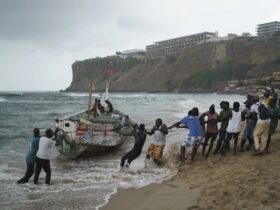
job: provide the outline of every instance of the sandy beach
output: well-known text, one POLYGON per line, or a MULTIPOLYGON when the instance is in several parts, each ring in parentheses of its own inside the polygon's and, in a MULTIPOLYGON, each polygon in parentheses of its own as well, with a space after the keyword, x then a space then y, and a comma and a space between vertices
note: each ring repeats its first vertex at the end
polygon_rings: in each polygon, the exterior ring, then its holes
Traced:
POLYGON ((159 184, 154 184, 138 189, 119 189, 117 193, 111 197, 108 204, 101 208, 104 210, 118 209, 153 210, 185 209, 192 210, 196 209, 231 210, 247 209, 252 210, 261 209, 270 210, 280 209, 280 166, 279 162, 280 158, 280 131, 278 130, 274 135, 271 145, 270 154, 262 156, 252 156, 252 151, 246 151, 235 156, 231 152, 224 158, 219 155, 212 155, 206 160, 199 154, 194 162, 190 164, 180 165, 178 174, 170 179, 159 184))

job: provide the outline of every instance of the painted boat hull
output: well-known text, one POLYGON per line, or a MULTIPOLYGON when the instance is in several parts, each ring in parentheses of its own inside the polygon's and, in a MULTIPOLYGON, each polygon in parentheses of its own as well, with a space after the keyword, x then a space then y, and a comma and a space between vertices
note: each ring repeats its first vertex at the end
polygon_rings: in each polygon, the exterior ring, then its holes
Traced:
POLYGON ((114 150, 118 148, 123 142, 126 136, 122 134, 121 129, 123 128, 122 123, 121 117, 116 117, 116 114, 109 115, 107 114, 98 118, 90 119, 86 119, 87 114, 84 112, 69 117, 60 121, 58 126, 58 130, 56 140, 58 146, 57 148, 59 152, 65 156, 70 159, 75 159, 83 157, 90 157, 103 154, 114 150))

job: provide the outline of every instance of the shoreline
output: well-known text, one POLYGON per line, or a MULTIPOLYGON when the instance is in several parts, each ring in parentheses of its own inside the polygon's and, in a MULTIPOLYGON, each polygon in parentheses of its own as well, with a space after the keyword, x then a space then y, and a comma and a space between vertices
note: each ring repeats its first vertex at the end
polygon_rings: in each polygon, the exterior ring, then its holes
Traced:
MULTIPOLYGON (((124 91, 118 91, 110 90, 110 93, 161 93, 159 94, 172 93, 183 94, 187 93, 192 94, 197 93, 206 94, 213 93, 217 93, 216 91, 210 90, 204 90, 194 91, 196 90, 188 91, 182 91, 178 90, 170 91, 146 91, 140 90, 132 91, 128 91, 122 90, 124 91)), ((87 91, 85 90, 66 90, 64 91, 58 91, 56 92, 73 93, 87 93, 87 91)), ((104 89, 96 89, 95 92, 104 92, 104 89)), ((227 94, 229 93, 224 93, 227 94)), ((233 94, 235 94, 234 92, 233 94)))
MULTIPOLYGON (((111 93, 126 93, 124 94, 130 93, 134 93, 141 94, 139 93, 154 94, 211 94, 228 95, 242 95, 246 96, 248 94, 247 90, 246 92, 234 92, 230 91, 228 92, 222 91, 224 92, 219 92, 211 90, 207 91, 208 90, 202 91, 114 91, 110 90, 111 93)), ((54 92, 71 93, 89 93, 86 91, 80 90, 76 91, 75 90, 71 91, 56 91, 54 92)), ((103 90, 95 90, 95 93, 103 93, 103 90)))
POLYGON ((178 175, 174 175, 174 176, 167 180, 165 180, 160 183, 153 183, 146 186, 140 188, 118 189, 116 193, 112 194, 108 202, 104 205, 100 207, 101 210, 120 209, 132 209, 136 210, 147 209, 171 209, 175 205, 170 203, 176 202, 176 209, 181 209, 195 205, 195 200, 198 196, 198 192, 194 192, 182 185, 180 185, 181 179, 178 175), (159 199, 157 198, 163 198, 158 205, 154 205, 154 201, 159 199), (181 202, 182 200, 186 201, 187 199, 188 204, 181 202), (136 199, 140 197, 140 200, 136 199))
MULTIPOLYGON (((118 94, 126 93, 124 94, 130 93, 134 93, 141 94, 139 93, 154 94, 215 94, 224 95, 222 94, 229 95, 240 95, 244 96, 248 93, 240 92, 220 92, 209 90, 210 91, 205 90, 207 91, 109 91, 112 93, 120 93, 118 94)), ((24 94, 25 93, 31 93, 35 94, 46 93, 71 93, 80 94, 78 93, 84 94, 88 94, 88 92, 84 90, 63 91, 61 90, 41 90, 43 91, 37 90, 39 91, 0 91, 0 96, 2 93, 2 96, 20 96, 24 94), (14 94, 14 92, 17 92, 21 94, 14 94)), ((94 94, 95 93, 96 93, 100 94, 104 92, 104 90, 95 90, 94 94)))
POLYGON ((252 151, 247 151, 234 156, 230 151, 225 158, 218 155, 212 155, 212 153, 206 161, 199 153, 194 162, 190 164, 185 164, 180 167, 177 174, 169 179, 158 184, 153 184, 140 188, 118 189, 116 193, 110 197, 109 202, 99 209, 105 210, 132 209, 138 210, 143 209, 159 210, 157 209, 211 209, 216 210, 221 209, 280 209, 280 178, 279 180, 280 170, 279 160, 280 154, 280 133, 279 128, 272 138, 270 154, 256 157, 252 156, 252 151))
MULTIPOLYGON (((168 182, 168 181, 173 179, 173 177, 177 176, 179 170, 177 158, 175 154, 175 150, 177 150, 177 146, 176 145, 180 142, 182 138, 185 134, 185 131, 179 130, 175 131, 174 131, 169 134, 169 140, 166 144, 166 149, 164 153, 165 157, 165 167, 167 167, 171 170, 169 175, 168 177, 164 177, 158 182, 154 182, 145 184, 145 185, 140 187, 122 188, 115 188, 113 193, 107 195, 105 202, 96 207, 96 209, 101 209, 105 208, 114 196, 118 196, 123 190, 126 194, 126 191, 135 190, 139 190, 145 188, 149 188, 152 186, 159 186, 164 182, 168 182), (171 172, 173 171, 174 173, 171 172)), ((114 209, 115 207, 116 206, 111 207, 114 209)), ((124 209, 122 208, 120 207, 120 209, 124 209)), ((126 208, 129 209, 131 208, 126 208)))

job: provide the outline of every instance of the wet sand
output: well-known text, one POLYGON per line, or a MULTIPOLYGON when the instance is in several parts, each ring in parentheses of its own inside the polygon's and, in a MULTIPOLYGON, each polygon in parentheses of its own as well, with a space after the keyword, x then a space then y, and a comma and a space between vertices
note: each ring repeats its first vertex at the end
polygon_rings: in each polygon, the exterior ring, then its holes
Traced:
POLYGON ((127 209, 164 210, 174 209, 179 210, 183 209, 194 210, 202 209, 225 210, 234 210, 245 209, 252 210, 261 209, 270 210, 280 209, 280 135, 279 129, 273 136, 270 150, 270 154, 262 156, 252 156, 252 151, 246 151, 235 156, 231 152, 224 158, 219 155, 210 155, 207 161, 199 154, 193 163, 180 166, 178 174, 172 178, 160 184, 153 184, 143 188, 137 189, 121 189, 114 195, 110 199, 108 204, 100 209, 109 210, 127 209))

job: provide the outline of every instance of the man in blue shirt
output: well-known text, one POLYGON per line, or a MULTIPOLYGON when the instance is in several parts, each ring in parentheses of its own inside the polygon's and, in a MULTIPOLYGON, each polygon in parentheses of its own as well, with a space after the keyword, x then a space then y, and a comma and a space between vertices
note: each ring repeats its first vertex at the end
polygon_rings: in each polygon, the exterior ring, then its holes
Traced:
POLYGON ((193 161, 197 151, 198 147, 200 144, 203 137, 203 133, 199 118, 198 117, 198 113, 197 113, 193 110, 192 110, 188 112, 188 116, 184 117, 183 119, 169 127, 170 130, 174 127, 181 128, 185 128, 189 129, 189 133, 185 138, 181 146, 181 160, 183 163, 186 159, 185 154, 185 150, 188 149, 192 149, 191 161, 192 160, 193 161))
POLYGON ((34 167, 36 158, 36 154, 38 150, 40 137, 40 131, 38 128, 34 128, 33 133, 33 137, 31 141, 31 146, 28 151, 26 155, 26 160, 27 168, 25 174, 22 178, 17 181, 17 184, 20 184, 27 183, 32 176, 34 172, 34 167))

